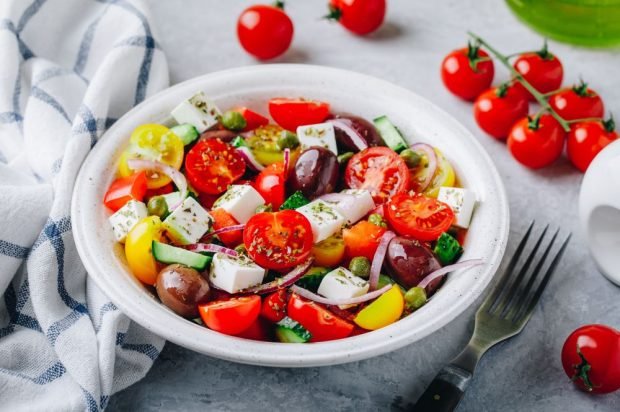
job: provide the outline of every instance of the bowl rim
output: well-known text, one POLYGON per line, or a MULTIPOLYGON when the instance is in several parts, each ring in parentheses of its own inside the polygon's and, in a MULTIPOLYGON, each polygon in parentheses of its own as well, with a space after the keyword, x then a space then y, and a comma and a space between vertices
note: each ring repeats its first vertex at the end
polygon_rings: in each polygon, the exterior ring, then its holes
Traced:
POLYGON ((460 122, 428 100, 405 88, 375 77, 348 70, 323 66, 300 64, 268 64, 235 68, 210 73, 190 79, 158 92, 127 112, 103 135, 82 164, 75 184, 71 207, 72 230, 77 250, 90 277, 110 300, 124 313, 137 323, 165 339, 198 352, 234 362, 266 366, 287 367, 302 367, 332 365, 364 359, 398 349, 423 338, 445 326, 466 310, 488 286, 499 267, 507 244, 510 222, 508 202, 505 188, 498 172, 489 155, 478 141, 460 122), (140 113, 147 112, 152 104, 194 84, 194 90, 200 89, 202 83, 232 76, 250 76, 258 74, 276 75, 284 72, 310 76, 314 75, 338 77, 382 89, 386 93, 398 94, 423 104, 434 114, 450 125, 473 149, 485 163, 484 168, 493 184, 497 205, 499 225, 496 235, 495 246, 487 264, 481 268, 473 286, 459 295, 460 303, 452 305, 425 324, 406 330, 396 330, 406 319, 372 332, 340 340, 302 345, 291 345, 242 339, 217 333, 172 314, 159 311, 158 315, 165 319, 157 318, 149 309, 156 309, 153 304, 164 307, 151 296, 134 296, 135 300, 122 299, 122 294, 127 292, 107 280, 105 271, 97 262, 96 240, 86 229, 86 214, 81 204, 87 201, 80 193, 82 188, 89 184, 92 169, 97 169, 95 161, 99 152, 103 150, 103 141, 130 119, 140 113), (197 339, 193 336, 198 329, 205 334, 206 339, 197 339), (179 321, 174 329, 165 320, 174 321, 169 315, 173 316, 179 321))

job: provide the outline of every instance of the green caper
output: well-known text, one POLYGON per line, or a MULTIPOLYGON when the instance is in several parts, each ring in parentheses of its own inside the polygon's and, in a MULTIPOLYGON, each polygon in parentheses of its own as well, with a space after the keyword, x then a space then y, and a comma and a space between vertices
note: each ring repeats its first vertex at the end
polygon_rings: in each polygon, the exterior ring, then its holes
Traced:
POLYGON ((421 156, 417 153, 410 149, 406 149, 401 152, 400 152, 399 156, 403 159, 409 168, 413 168, 419 165, 419 164, 421 160, 421 156))
POLYGON ((287 148, 293 149, 299 146, 299 141, 296 135, 285 130, 277 141, 276 146, 278 150, 283 150, 287 148))
POLYGON ((381 215, 374 213, 368 217, 368 221, 374 225, 382 227, 387 228, 387 224, 381 215))
POLYGON ((246 127, 247 123, 245 119, 241 113, 234 111, 227 111, 222 115, 220 120, 222 125, 227 129, 233 131, 240 131, 246 127))
POLYGON ((352 156, 353 158, 354 153, 352 152, 346 152, 337 156, 338 163, 342 165, 343 164, 347 163, 352 156))
POLYGON ((410 288, 405 294, 404 298, 408 308, 412 310, 417 310, 425 304, 427 300, 427 296, 424 288, 417 286, 410 288))
POLYGON ((271 203, 268 204, 260 205, 255 209, 255 213, 272 212, 273 210, 271 203))
POLYGON ((349 270, 355 275, 364 278, 368 278, 370 274, 371 263, 368 258, 361 256, 352 258, 349 264, 349 270))
POLYGON ((163 219, 168 215, 168 208, 166 200, 163 196, 154 196, 148 201, 147 208, 148 214, 158 216, 163 219))

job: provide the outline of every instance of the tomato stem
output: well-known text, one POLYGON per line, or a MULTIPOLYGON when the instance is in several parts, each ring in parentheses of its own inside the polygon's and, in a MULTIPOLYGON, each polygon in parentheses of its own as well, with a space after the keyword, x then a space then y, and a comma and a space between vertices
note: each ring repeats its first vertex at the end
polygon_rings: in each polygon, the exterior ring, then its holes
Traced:
POLYGON ((588 90, 588 85, 581 77, 580 79, 580 83, 576 85, 573 86, 573 90, 578 96, 583 97, 589 97, 590 95, 589 91, 588 90))
POLYGON ((546 37, 544 40, 543 47, 539 50, 535 52, 543 59, 547 60, 551 60, 555 57, 548 51, 548 43, 546 37))
POLYGON ((342 15, 342 11, 338 8, 331 5, 329 7, 329 13, 323 17, 326 18, 324 19, 339 21, 342 15))
POLYGON ((603 125, 606 131, 610 133, 615 131, 615 121, 613 117, 613 114, 610 113, 610 115, 609 119, 605 120, 602 120, 603 125))
POLYGON ((589 375, 590 369, 591 371, 591 366, 584 356, 581 352, 579 347, 577 344, 577 353, 581 360, 581 363, 577 365, 572 365, 575 372, 571 379, 573 382, 579 379, 581 380, 583 385, 588 392, 590 392, 593 390, 594 386, 591 381, 589 375))
POLYGON ((282 10, 284 10, 285 4, 286 3, 282 0, 276 0, 275 2, 274 0, 273 6, 282 10))
POLYGON ((510 87, 510 82, 504 82, 497 87, 496 94, 497 97, 502 98, 506 96, 508 89, 509 85, 510 87))

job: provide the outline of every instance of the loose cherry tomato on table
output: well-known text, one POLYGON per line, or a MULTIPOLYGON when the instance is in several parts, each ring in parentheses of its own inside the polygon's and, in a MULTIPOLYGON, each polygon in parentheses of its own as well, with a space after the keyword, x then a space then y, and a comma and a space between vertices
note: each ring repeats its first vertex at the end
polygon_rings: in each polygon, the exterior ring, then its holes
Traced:
POLYGON ((141 171, 127 177, 116 179, 110 186, 104 197, 104 205, 113 211, 116 211, 124 206, 128 201, 133 200, 142 201, 147 191, 147 179, 145 171, 141 171))
POLYGON ((190 184, 199 191, 208 194, 217 194, 222 193, 227 190, 228 186, 243 176, 246 168, 246 164, 242 157, 233 147, 217 138, 212 139, 203 139, 198 141, 187 154, 185 160, 185 171, 190 184))
POLYGON ((261 126, 265 126, 269 123, 269 119, 245 107, 237 107, 232 110, 239 113, 243 116, 246 121, 246 126, 242 131, 244 132, 251 131, 261 126))
POLYGON ((270 321, 276 323, 282 320, 286 315, 286 310, 288 295, 288 291, 285 289, 281 289, 269 295, 265 298, 262 304, 261 312, 261 316, 270 321))
MULTIPOLYGON (((238 18, 237 27, 237 33, 241 46, 250 54, 260 59, 264 60, 274 58, 284 53, 289 47, 292 41, 294 30, 293 23, 287 14, 279 6, 261 5, 254 5, 244 10, 238 18)), ((281 1, 278 5, 282 5, 281 1)))
MULTIPOLYGON (((232 215, 222 208, 216 208, 209 212, 213 219, 213 228, 217 230, 232 226, 238 225, 239 224, 232 215)), ((228 231, 217 235, 222 242, 227 246, 233 248, 242 243, 243 231, 241 230, 228 231)))
POLYGON ((479 96, 482 92, 490 87, 494 76, 494 65, 488 54, 477 46, 470 43, 468 47, 456 50, 447 55, 444 59, 441 66, 441 75, 443 83, 450 92, 459 97, 465 100, 472 101, 479 96))
POLYGON ((588 167, 596 155, 607 145, 618 138, 618 133, 614 130, 615 126, 612 118, 606 121, 586 121, 573 124, 568 135, 567 144, 567 153, 570 160, 580 171, 585 172, 588 167))
POLYGON ((298 126, 320 123, 327 119, 330 113, 330 106, 328 103, 300 98, 295 99, 289 98, 273 98, 268 101, 269 112, 274 121, 283 128, 295 133, 298 126))
POLYGON ((337 21, 344 27, 355 34, 362 35, 368 34, 378 29, 384 21, 386 10, 386 0, 330 0, 329 5, 330 12, 326 18, 337 21))
POLYGON ((213 301, 208 303, 199 305, 198 307, 201 318, 205 325, 211 329, 229 335, 236 335, 248 329, 257 319, 260 313, 261 305, 261 298, 257 295, 234 297, 229 299, 213 301))
POLYGON ((549 98, 549 104, 563 119, 568 121, 573 120, 591 118, 602 118, 604 115, 604 105, 602 100, 598 94, 593 90, 588 88, 586 83, 582 81, 579 85, 575 85, 573 88, 560 90, 549 98))
POLYGON ((395 152, 389 148, 385 147, 370 147, 357 153, 351 158, 347 164, 345 172, 345 181, 348 187, 356 189, 365 189, 370 192, 376 204, 384 203, 390 197, 408 189, 410 181, 410 175, 408 167, 404 160, 395 152))
POLYGON ((416 239, 424 241, 432 241, 437 239, 441 234, 449 229, 455 218, 454 213, 448 205, 433 198, 420 194, 401 193, 392 197, 386 207, 386 216, 390 225, 399 234, 405 236, 410 236, 416 239))
POLYGON ((542 116, 532 119, 528 117, 519 120, 513 127, 510 132, 507 143, 510 151, 514 158, 522 164, 530 168, 535 169, 541 168, 551 164, 561 156, 563 150, 566 134, 558 121, 549 114, 543 114, 542 116))
MULTIPOLYGON (((529 83, 540 93, 544 94, 560 89, 563 78, 563 67, 561 62, 556 56, 549 52, 546 42, 540 51, 521 54, 514 63, 514 67, 525 79, 529 83)), ((536 101, 533 95, 528 91, 519 82, 516 87, 521 89, 528 97, 530 101, 536 101)))
POLYGON ((597 324, 581 326, 570 334, 563 345, 561 357, 563 367, 568 377, 581 389, 590 392, 602 394, 612 392, 620 389, 620 332, 608 326, 597 324))
POLYGON ((387 229, 364 220, 362 220, 351 227, 343 230, 343 239, 345 247, 345 256, 349 259, 360 256, 365 257, 372 261, 379 244, 380 239, 387 229))
POLYGON ((506 138, 515 122, 528 114, 529 106, 527 97, 521 89, 517 88, 513 85, 504 84, 498 87, 489 89, 481 94, 476 100, 474 104, 474 116, 477 123, 481 129, 493 137, 502 140, 506 138))
POLYGON ((350 336, 354 329, 354 325, 342 319, 315 302, 309 301, 302 298, 295 294, 292 294, 288 302, 287 309, 287 313, 289 317, 298 322, 311 333, 312 337, 309 341, 314 342, 326 341, 344 338, 350 336))
POLYGON ((278 210, 286 198, 285 175, 284 165, 283 162, 277 162, 268 166, 257 175, 253 186, 265 200, 266 204, 271 204, 273 210, 278 210))

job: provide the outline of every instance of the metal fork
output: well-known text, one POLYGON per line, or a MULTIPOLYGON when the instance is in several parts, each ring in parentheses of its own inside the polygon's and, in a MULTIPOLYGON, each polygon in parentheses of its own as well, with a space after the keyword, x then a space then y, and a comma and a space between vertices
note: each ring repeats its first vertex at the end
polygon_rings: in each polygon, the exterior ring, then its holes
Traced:
POLYGON ((559 263, 571 236, 567 235, 545 271, 543 268, 558 237, 558 229, 540 255, 542 242, 548 230, 548 224, 542 231, 522 266, 517 271, 517 265, 523 252, 527 245, 534 226, 533 221, 519 244, 503 275, 494 289, 476 313, 474 333, 465 349, 440 371, 413 407, 414 412, 436 412, 453 411, 460 401, 473 375, 476 365, 484 353, 496 344, 520 333, 528 322, 543 292, 559 263), (537 262, 533 270, 529 270, 536 259, 537 262))

